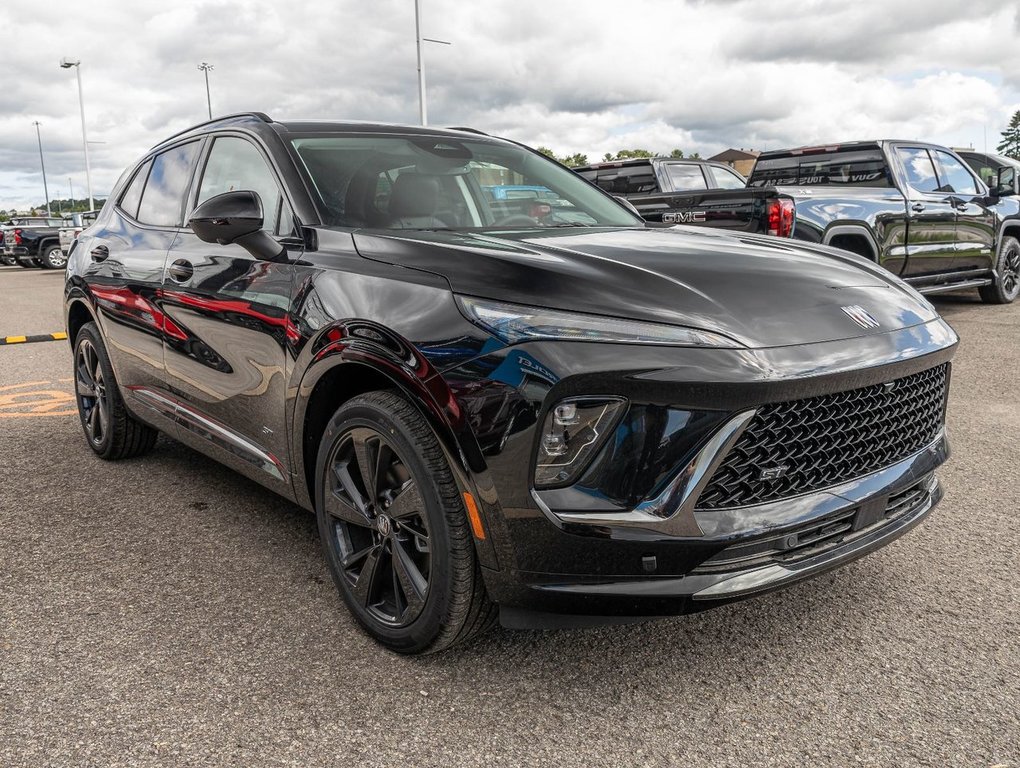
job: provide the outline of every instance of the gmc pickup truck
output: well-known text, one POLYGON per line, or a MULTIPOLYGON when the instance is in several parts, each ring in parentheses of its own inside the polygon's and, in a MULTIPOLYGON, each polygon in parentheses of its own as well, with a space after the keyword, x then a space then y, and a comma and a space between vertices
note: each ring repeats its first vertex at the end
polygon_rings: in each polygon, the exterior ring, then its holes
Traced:
POLYGON ((796 207, 796 238, 841 248, 871 259, 902 278, 921 293, 930 294, 977 288, 984 303, 1012 303, 1020 293, 1020 204, 1017 168, 1005 165, 987 176, 991 184, 984 182, 952 149, 923 142, 878 140, 761 153, 748 182, 753 189, 775 189, 792 197, 796 207))
POLYGON ((741 233, 755 233, 789 237, 795 229, 794 205, 792 199, 771 189, 748 189, 744 178, 725 164, 707 161, 658 157, 604 162, 576 168, 575 172, 605 190, 628 201, 647 222, 706 226, 741 233))
POLYGON ((22 267, 42 266, 51 269, 62 269, 66 263, 66 259, 61 250, 59 240, 59 230, 62 223, 61 218, 47 217, 24 217, 11 220, 11 225, 4 229, 4 250, 5 262, 13 258, 22 267))

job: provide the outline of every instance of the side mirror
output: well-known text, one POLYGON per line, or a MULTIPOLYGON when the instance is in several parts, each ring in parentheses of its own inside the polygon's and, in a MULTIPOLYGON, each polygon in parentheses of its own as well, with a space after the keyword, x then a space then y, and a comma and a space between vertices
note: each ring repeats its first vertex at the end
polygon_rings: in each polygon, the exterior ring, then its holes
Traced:
POLYGON ((994 180, 993 194, 997 196, 1015 196, 1020 194, 1020 180, 1017 175, 1016 169, 1011 167, 1004 167, 999 170, 994 180))
POLYGON ((253 191, 232 191, 215 196, 205 201, 192 212, 188 223, 199 239, 205 242, 226 245, 235 243, 245 248, 257 260, 275 261, 285 254, 286 249, 262 229, 263 225, 262 203, 258 194, 253 191))

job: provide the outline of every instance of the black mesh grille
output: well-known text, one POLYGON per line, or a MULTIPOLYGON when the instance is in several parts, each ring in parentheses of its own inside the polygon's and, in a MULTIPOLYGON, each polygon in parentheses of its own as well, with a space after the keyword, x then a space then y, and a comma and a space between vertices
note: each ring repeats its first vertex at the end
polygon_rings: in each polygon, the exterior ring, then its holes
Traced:
POLYGON ((944 419, 944 405, 947 383, 947 364, 897 380, 890 385, 877 385, 830 395, 762 406, 711 479, 696 506, 711 509, 758 504, 836 485, 887 467, 921 449, 936 438, 944 419), (762 479, 763 470, 776 469, 779 479, 762 479))

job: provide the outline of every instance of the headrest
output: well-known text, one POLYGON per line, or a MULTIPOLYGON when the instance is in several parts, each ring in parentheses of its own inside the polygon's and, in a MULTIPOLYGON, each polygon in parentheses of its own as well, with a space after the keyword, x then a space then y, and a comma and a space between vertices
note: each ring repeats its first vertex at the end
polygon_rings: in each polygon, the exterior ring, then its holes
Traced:
POLYGON ((441 187, 439 180, 435 176, 406 172, 399 175, 394 182, 391 191, 388 209, 390 215, 397 218, 423 216, 431 216, 437 208, 441 187))

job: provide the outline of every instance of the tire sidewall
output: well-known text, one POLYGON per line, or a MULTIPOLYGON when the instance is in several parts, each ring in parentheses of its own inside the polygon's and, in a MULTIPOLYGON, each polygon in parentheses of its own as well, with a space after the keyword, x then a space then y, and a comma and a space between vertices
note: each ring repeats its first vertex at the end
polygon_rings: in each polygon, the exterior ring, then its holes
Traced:
POLYGON ((450 606, 452 596, 451 559, 450 554, 451 538, 439 490, 433 480, 433 474, 409 435, 408 425, 377 405, 355 400, 341 407, 328 424, 320 443, 315 472, 315 506, 320 537, 331 575, 351 613, 362 626, 388 647, 401 652, 416 652, 429 646, 439 633, 450 606), (368 427, 379 432, 389 440, 409 469, 421 492, 428 521, 431 546, 431 571, 428 576, 429 590, 422 613, 410 624, 399 628, 390 627, 378 621, 353 600, 331 541, 335 534, 332 519, 325 511, 325 481, 328 461, 341 437, 352 428, 368 427))
POLYGON ((1020 282, 1018 282, 1017 290, 1011 295, 1006 292, 1003 285, 1004 266, 1007 256, 1011 250, 1016 251, 1020 251, 1020 242, 1015 238, 1009 236, 1004 238, 999 250, 999 254, 996 264, 996 268, 998 275, 998 279, 996 283, 996 290, 1002 303, 1012 303, 1020 293, 1020 282))
POLYGON ((87 323, 80 330, 75 339, 72 367, 72 381, 75 387, 75 396, 79 418, 86 441, 92 450, 102 457, 109 452, 113 438, 113 409, 112 402, 106 403, 110 421, 101 439, 97 444, 90 436, 87 429, 82 396, 78 391, 77 384, 77 370, 78 354, 82 343, 86 340, 91 343, 96 352, 108 391, 112 387, 116 387, 116 383, 111 366, 97 328, 94 323, 87 323))

